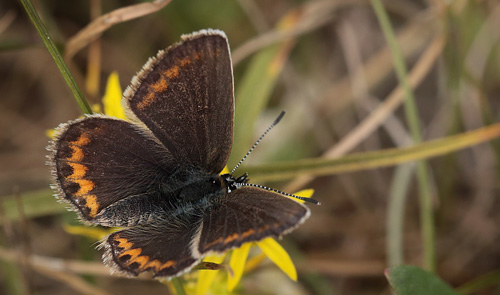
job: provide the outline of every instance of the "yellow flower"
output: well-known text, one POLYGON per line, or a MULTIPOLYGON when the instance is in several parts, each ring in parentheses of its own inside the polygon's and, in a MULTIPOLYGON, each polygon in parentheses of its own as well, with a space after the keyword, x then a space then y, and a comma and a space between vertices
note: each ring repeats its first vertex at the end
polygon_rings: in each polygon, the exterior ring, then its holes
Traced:
POLYGON ((114 117, 121 119, 127 119, 125 114, 124 109, 121 103, 122 94, 122 90, 119 82, 119 78, 117 72, 112 72, 108 78, 105 94, 102 100, 103 105, 104 109, 104 113, 109 116, 114 117))

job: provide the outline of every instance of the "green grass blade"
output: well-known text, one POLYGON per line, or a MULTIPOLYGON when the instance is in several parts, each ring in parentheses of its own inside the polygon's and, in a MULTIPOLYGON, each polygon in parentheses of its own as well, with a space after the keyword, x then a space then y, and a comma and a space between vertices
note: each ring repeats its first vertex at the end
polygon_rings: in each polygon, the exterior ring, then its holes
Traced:
POLYGON ((387 235, 386 239, 387 255, 387 261, 389 266, 399 265, 404 263, 403 232, 405 205, 408 193, 409 184, 415 167, 411 164, 398 165, 395 171, 391 186, 388 203, 386 227, 387 235))
MULTIPOLYGON (((416 144, 422 141, 421 129, 418 112, 414 96, 409 80, 404 58, 388 16, 380 0, 370 0, 391 50, 397 76, 405 95, 404 105, 406 117, 412 138, 416 144)), ((429 169, 427 163, 420 160, 417 164, 417 178, 419 187, 420 199, 420 212, 423 242, 424 260, 425 265, 428 270, 435 271, 436 266, 435 249, 435 229, 431 195, 429 169)))
POLYGON ((422 143, 409 147, 351 154, 340 158, 327 160, 323 158, 306 159, 292 162, 271 163, 257 166, 249 166, 242 169, 248 172, 252 180, 283 180, 303 175, 310 175, 315 176, 328 175, 398 165, 403 163, 425 159, 442 155, 457 151, 468 147, 500 137, 500 123, 499 123, 471 131, 422 143))
POLYGON ((23 206, 24 214, 27 218, 31 218, 48 215, 66 212, 66 208, 67 206, 61 203, 57 202, 53 195, 53 190, 49 189, 43 189, 41 190, 33 191, 21 194, 21 196, 10 196, 2 197, 1 205, 3 208, 5 213, 5 217, 11 220, 19 220, 19 216, 18 203, 16 198, 21 197, 21 205, 23 206))

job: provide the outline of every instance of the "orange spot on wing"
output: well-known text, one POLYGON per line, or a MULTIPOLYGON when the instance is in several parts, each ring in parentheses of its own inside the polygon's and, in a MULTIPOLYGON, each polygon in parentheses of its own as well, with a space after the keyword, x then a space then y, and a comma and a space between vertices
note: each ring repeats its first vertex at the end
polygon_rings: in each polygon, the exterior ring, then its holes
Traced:
POLYGON ((69 146, 72 150, 71 157, 67 158, 65 158, 69 161, 74 161, 79 162, 83 160, 84 156, 84 155, 83 151, 81 147, 86 145, 90 143, 91 142, 90 135, 86 133, 82 133, 77 140, 69 142, 69 146))
POLYGON ((129 262, 127 262, 127 264, 131 264, 133 260, 134 260, 141 254, 142 250, 141 248, 133 248, 135 249, 130 249, 125 251, 120 254, 119 255, 120 258, 124 256, 129 255, 130 257, 129 262))
POLYGON ((144 269, 151 268, 155 270, 155 271, 159 271, 161 268, 161 262, 158 260, 153 260, 149 262, 145 265, 144 264, 144 269))
POLYGON ((179 73, 179 66, 175 65, 163 72, 164 76, 168 78, 169 79, 173 79, 177 77, 178 77, 179 73))
POLYGON ((142 272, 149 268, 154 269, 154 271, 158 272, 166 268, 172 267, 176 265, 176 261, 170 260, 162 264, 159 260, 154 260, 150 261, 150 257, 145 255, 141 255, 136 258, 135 258, 130 262, 135 263, 133 262, 140 264, 139 268, 142 272))
POLYGON ((123 249, 127 250, 131 248, 132 248, 133 244, 127 241, 129 240, 125 238, 122 238, 118 235, 116 235, 113 239, 119 243, 118 246, 119 247, 123 249))
POLYGON ((223 237, 219 238, 210 243, 209 242, 206 246, 205 244, 205 249, 207 249, 215 245, 223 242, 223 238, 221 238, 223 237))
POLYGON ((255 230, 254 229, 250 229, 241 234, 241 238, 243 239, 247 237, 253 235, 251 234, 255 234, 255 230))
MULTIPOLYGON (((151 105, 151 103, 156 99, 156 93, 160 93, 166 91, 168 88, 168 82, 165 78, 170 79, 168 80, 174 79, 178 77, 180 72, 180 67, 184 67, 192 63, 192 58, 188 56, 186 57, 177 59, 177 64, 179 65, 174 65, 166 70, 162 73, 163 77, 162 77, 155 83, 150 86, 151 90, 145 95, 139 103, 137 103, 137 107, 141 110, 151 105)), ((200 57, 200 53, 196 52, 197 53, 192 54, 197 61, 200 57)))
POLYGON ((237 233, 235 233, 229 236, 224 239, 224 243, 229 243, 235 240, 239 237, 241 236, 237 233))
POLYGON ((170 260, 166 262, 161 265, 160 269, 164 269, 170 267, 172 267, 176 265, 176 262, 174 260, 170 260))
POLYGON ((76 141, 72 141, 71 144, 77 145, 80 146, 84 146, 91 142, 90 135, 87 133, 82 133, 76 141))
POLYGON ((94 189, 95 185, 91 180, 83 179, 71 179, 72 182, 77 183, 80 187, 76 194, 78 196, 84 195, 88 193, 94 189))
MULTIPOLYGON (((137 257, 133 258, 128 262, 126 263, 129 265, 133 263, 135 263, 139 264, 139 270, 144 270, 150 260, 150 257, 145 255, 138 255, 137 257)), ((133 249, 136 250, 141 250, 139 249, 133 249)), ((134 250, 130 250, 128 251, 132 251, 134 250)))
POLYGON ((72 150, 72 152, 71 157, 67 158, 68 161, 80 162, 83 160, 84 156, 84 154, 82 148, 78 146, 74 145, 70 145, 70 147, 72 150))
POLYGON ((99 203, 97 201, 97 196, 95 195, 88 195, 83 197, 86 201, 86 208, 87 206, 90 210, 89 216, 91 217, 95 217, 97 215, 99 207, 100 207, 99 203))
POLYGON ((148 106, 155 100, 155 96, 154 92, 150 91, 149 91, 145 97, 137 104, 137 107, 141 110, 142 110, 148 106))
POLYGON ((192 61, 190 57, 184 57, 186 58, 178 59, 179 66, 180 65, 182 67, 183 67, 191 63, 192 61))
POLYGON ((73 173, 66 178, 70 179, 80 179, 84 177, 88 169, 85 165, 77 163, 68 162, 67 164, 72 167, 73 171, 73 173))
POLYGON ((150 86, 155 92, 162 92, 166 91, 168 87, 168 83, 165 78, 161 77, 158 81, 150 86))
MULTIPOLYGON (((257 233, 254 229, 249 229, 240 234, 238 233, 234 233, 230 235, 223 239, 222 237, 219 238, 205 245, 205 250, 206 250, 218 244, 228 244, 232 242, 237 239, 238 239, 242 240, 255 234, 264 232, 270 229, 270 225, 266 225, 257 229, 257 233)), ((279 222, 274 224, 279 226, 279 222)))

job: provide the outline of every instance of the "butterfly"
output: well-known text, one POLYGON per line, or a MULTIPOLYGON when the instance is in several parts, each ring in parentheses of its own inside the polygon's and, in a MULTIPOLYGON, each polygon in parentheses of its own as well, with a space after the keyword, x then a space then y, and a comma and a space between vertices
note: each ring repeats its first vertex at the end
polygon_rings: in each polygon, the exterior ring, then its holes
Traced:
POLYGON ((228 40, 222 31, 209 29, 182 36, 182 41, 160 52, 146 63, 124 92, 123 102, 129 121, 122 120, 103 115, 91 115, 60 125, 50 146, 49 162, 52 168, 53 184, 59 199, 68 202, 81 219, 89 224, 124 228, 111 234, 102 241, 104 262, 119 272, 133 276, 150 271, 154 277, 172 277, 181 275, 190 270, 209 254, 220 253, 238 247, 247 242, 258 241, 267 237, 279 237, 290 232, 309 217, 310 211, 306 206, 270 189, 249 183, 246 174, 236 178, 230 173, 220 175, 229 157, 233 138, 234 104, 232 65, 228 40))

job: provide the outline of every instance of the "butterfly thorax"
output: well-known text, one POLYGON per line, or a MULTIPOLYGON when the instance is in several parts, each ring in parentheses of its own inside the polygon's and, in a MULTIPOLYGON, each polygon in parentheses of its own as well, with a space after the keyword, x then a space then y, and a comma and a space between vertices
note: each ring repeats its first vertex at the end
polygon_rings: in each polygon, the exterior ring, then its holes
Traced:
POLYGON ((214 210, 224 199, 228 197, 231 192, 239 188, 244 184, 248 182, 247 173, 237 178, 229 174, 218 175, 214 174, 206 174, 197 170, 197 173, 189 173, 189 177, 186 177, 179 188, 172 192, 167 193, 170 195, 166 199, 176 199, 175 208, 168 213, 171 218, 185 217, 191 215, 201 215, 208 210, 214 210))
POLYGON ((209 175, 202 177, 197 177, 197 179, 190 181, 180 188, 174 192, 176 195, 176 199, 183 203, 197 203, 203 199, 214 200, 220 197, 225 194, 225 189, 218 175, 209 175))
POLYGON ((148 189, 141 194, 127 197, 111 206, 97 216, 97 222, 102 225, 109 226, 134 226, 151 223, 155 220, 167 220, 174 223, 178 221, 182 222, 186 220, 190 220, 192 216, 199 216, 208 210, 212 210, 227 194, 227 189, 224 183, 217 174, 211 174, 189 167, 182 167, 172 174, 170 178, 164 180, 160 183, 156 180, 152 182, 148 189))

